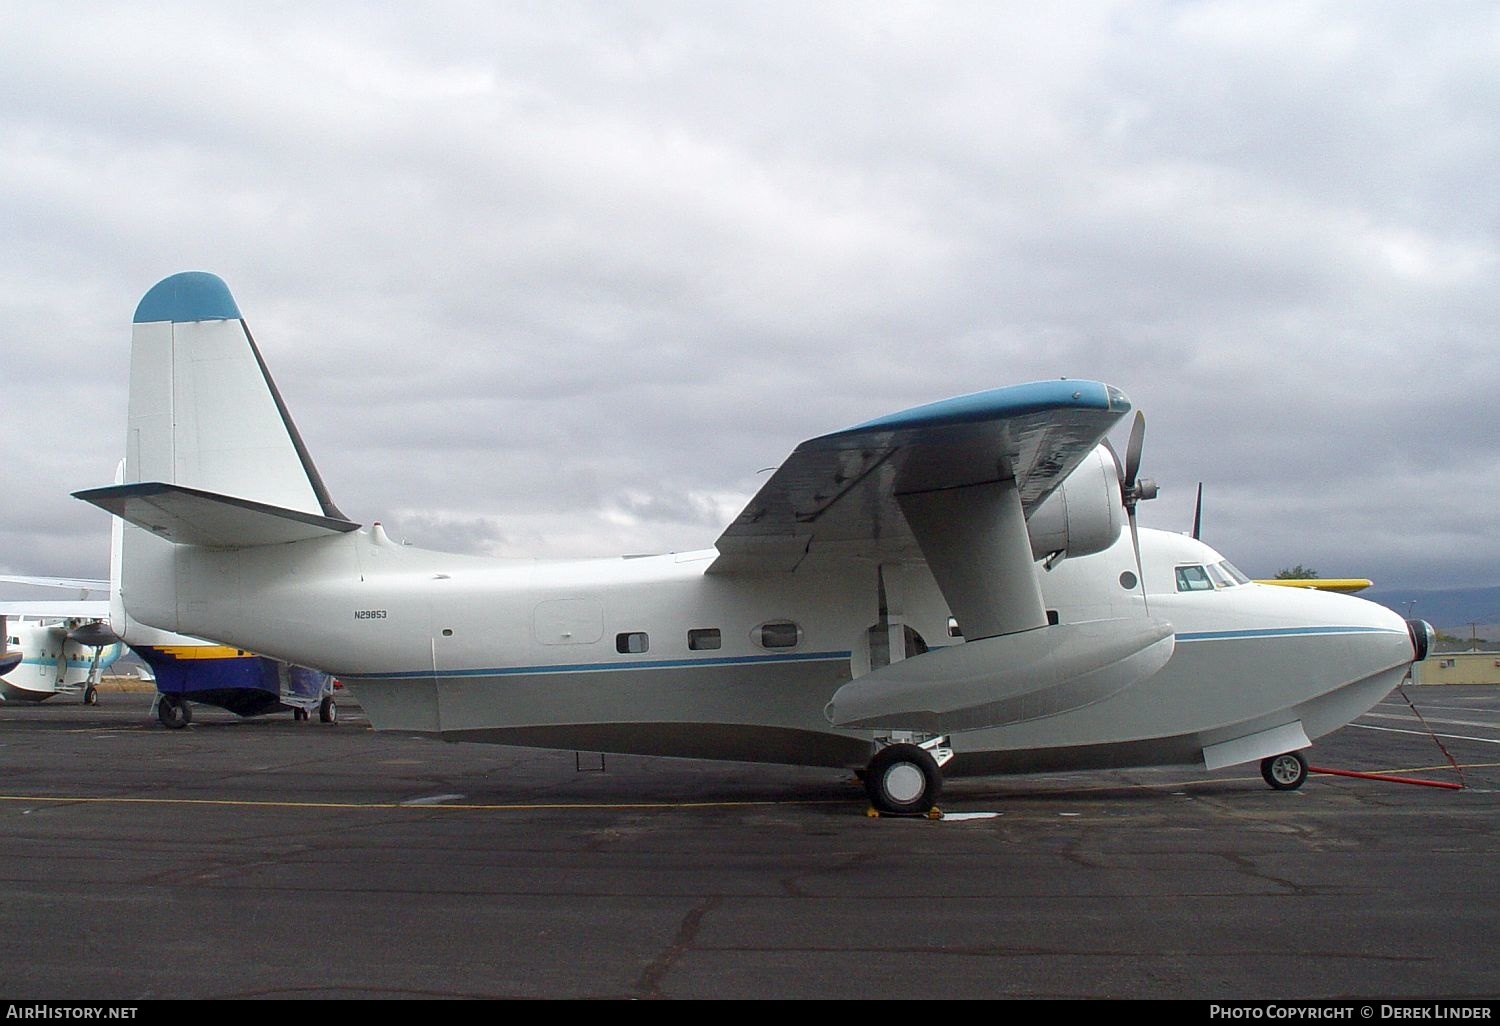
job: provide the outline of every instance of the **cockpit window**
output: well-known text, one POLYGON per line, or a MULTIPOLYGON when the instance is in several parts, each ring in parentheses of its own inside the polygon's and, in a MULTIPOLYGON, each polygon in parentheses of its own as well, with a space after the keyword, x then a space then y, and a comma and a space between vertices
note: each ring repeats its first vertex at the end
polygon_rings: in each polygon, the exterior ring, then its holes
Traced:
POLYGON ((1225 588, 1234 586, 1235 583, 1222 568, 1222 565, 1215 565, 1211 564, 1205 568, 1211 580, 1216 588, 1225 588))
POLYGON ((1251 579, 1231 563, 1226 560, 1217 565, 1228 574, 1233 579, 1235 583, 1241 585, 1251 583, 1251 579))
POLYGON ((1249 578, 1226 560, 1215 564, 1179 566, 1176 570, 1177 587, 1179 591, 1203 591, 1234 587, 1250 583, 1249 578))
POLYGON ((1213 590, 1214 585, 1205 568, 1200 565, 1189 565, 1176 567, 1177 590, 1183 592, 1213 590))

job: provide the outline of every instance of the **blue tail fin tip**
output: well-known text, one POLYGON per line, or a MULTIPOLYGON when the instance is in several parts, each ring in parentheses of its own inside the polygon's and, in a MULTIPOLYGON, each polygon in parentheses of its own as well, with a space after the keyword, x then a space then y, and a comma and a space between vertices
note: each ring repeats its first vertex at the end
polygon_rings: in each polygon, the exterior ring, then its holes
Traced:
POLYGON ((172 275, 157 283, 143 296, 134 315, 133 323, 146 323, 166 321, 179 322, 232 319, 241 319, 241 314, 226 284, 214 274, 198 271, 189 271, 172 275))

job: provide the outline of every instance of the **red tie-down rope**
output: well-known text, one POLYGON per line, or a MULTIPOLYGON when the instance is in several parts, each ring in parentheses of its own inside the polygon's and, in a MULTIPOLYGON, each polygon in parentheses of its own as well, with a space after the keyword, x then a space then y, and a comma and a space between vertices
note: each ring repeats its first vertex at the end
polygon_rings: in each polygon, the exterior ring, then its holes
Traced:
POLYGON ((1450 763, 1459 779, 1459 783, 1427 780, 1389 775, 1323 768, 1309 767, 1309 772, 1332 775, 1338 775, 1396 782, 1458 790, 1465 787, 1462 769, 1424 718, 1404 690, 1404 684, 1411 679, 1409 673, 1397 690, 1450 763))

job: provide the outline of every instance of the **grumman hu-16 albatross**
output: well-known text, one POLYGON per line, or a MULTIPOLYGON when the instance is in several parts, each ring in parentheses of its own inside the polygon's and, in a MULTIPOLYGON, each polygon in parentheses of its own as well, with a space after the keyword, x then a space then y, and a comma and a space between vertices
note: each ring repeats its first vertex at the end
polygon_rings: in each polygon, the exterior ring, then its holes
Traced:
POLYGON ((862 776, 876 812, 930 812, 947 775, 1179 764, 1216 768, 1259 760, 1272 787, 1298 787, 1308 772, 1302 749, 1366 711, 1398 685, 1433 640, 1430 627, 1353 596, 1255 585, 1211 548, 1189 537, 1136 529, 1135 504, 1156 489, 1138 476, 1142 424, 1138 414, 1122 466, 1104 437, 1132 408, 1121 391, 1101 383, 1063 379, 995 389, 906 410, 801 443, 709 550, 630 558, 534 561, 446 554, 409 547, 347 519, 333 503, 227 287, 214 275, 191 271, 162 280, 143 296, 134 317, 125 483, 76 494, 125 519, 123 597, 132 619, 328 669, 353 689, 376 728, 544 748, 851 768, 862 776))

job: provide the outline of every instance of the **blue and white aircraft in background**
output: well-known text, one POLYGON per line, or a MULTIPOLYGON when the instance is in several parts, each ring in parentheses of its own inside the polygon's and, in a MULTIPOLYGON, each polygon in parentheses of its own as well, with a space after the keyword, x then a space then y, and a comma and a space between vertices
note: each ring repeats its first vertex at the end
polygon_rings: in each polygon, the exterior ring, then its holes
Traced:
POLYGON ((124 482, 75 494, 126 520, 121 575, 130 644, 139 625, 217 639, 291 662, 324 666, 352 688, 376 728, 546 748, 851 768, 863 776, 874 812, 930 813, 945 776, 1171 764, 1216 768, 1257 761, 1271 787, 1297 788, 1309 772, 1302 749, 1376 705, 1427 654, 1432 628, 1353 596, 1254 584, 1207 544, 1186 536, 1137 528, 1135 506, 1156 488, 1138 475, 1144 423, 1138 413, 1122 462, 1105 437, 1133 408, 1121 390, 1099 382, 1062 379, 998 388, 905 410, 801 443, 709 549, 635 558, 529 561, 441 553, 393 543, 378 524, 362 528, 335 507, 227 287, 214 275, 191 271, 162 280, 135 310, 124 482))
POLYGON ((96 704, 101 674, 118 660, 126 648, 107 626, 109 600, 87 598, 88 592, 108 593, 109 582, 54 578, 48 579, 4 575, 0 582, 32 584, 79 590, 82 596, 74 601, 0 602, 0 630, 8 658, 0 655, 0 700, 40 702, 58 695, 79 695, 85 704, 96 704))

